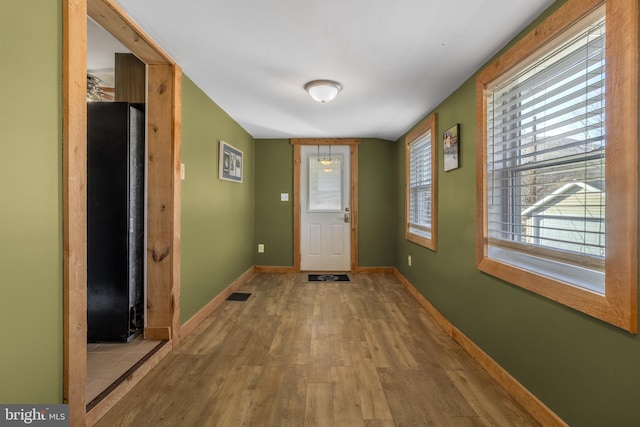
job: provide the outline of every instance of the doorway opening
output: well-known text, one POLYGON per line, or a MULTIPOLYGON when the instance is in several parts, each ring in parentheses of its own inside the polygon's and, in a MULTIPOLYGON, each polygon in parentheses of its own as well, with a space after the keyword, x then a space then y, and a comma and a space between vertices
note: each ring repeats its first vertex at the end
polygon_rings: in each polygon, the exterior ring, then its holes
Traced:
MULTIPOLYGON (((357 271, 358 249, 358 149, 361 139, 345 139, 303 138, 290 140, 294 147, 294 265, 296 271, 308 270, 329 271, 333 269, 337 271, 357 271), (341 174, 329 167, 317 168, 316 186, 331 186, 337 192, 336 181, 338 175, 347 188, 340 186, 340 200, 335 198, 332 206, 309 204, 309 165, 328 160, 329 154, 329 146, 336 157, 336 162, 341 161, 341 174), (346 264, 316 264, 302 260, 311 252, 320 252, 321 246, 328 247, 327 253, 342 253, 338 258, 344 261, 344 253, 347 253, 346 264), (322 226, 315 222, 312 216, 324 210, 330 216, 334 216, 332 224, 322 232, 322 226), (311 211, 311 223, 307 220, 311 211), (345 241, 349 248, 344 248, 345 241), (325 169, 332 169, 329 173, 325 169)), ((327 192, 319 197, 331 197, 327 192)), ((331 254, 328 259, 334 258, 331 254)))
POLYGON ((146 250, 146 131, 146 65, 92 19, 87 16, 87 272, 87 354, 86 403, 88 411, 99 403, 126 375, 137 364, 155 350, 162 341, 154 340, 145 341, 142 333, 145 322, 146 293, 145 288, 146 265, 144 257, 146 250))
POLYGON ((300 209, 301 215, 300 254, 302 271, 350 271, 351 267, 350 253, 351 249, 350 174, 350 146, 319 146, 303 146, 301 152, 301 174, 300 209))
POLYGON ((150 363, 156 363, 171 349, 172 340, 179 335, 179 244, 180 237, 179 216, 180 91, 181 69, 138 28, 112 0, 65 0, 63 4, 63 141, 64 269, 64 402, 69 404, 71 424, 92 424, 144 375, 144 368, 131 373, 115 394, 114 392, 89 411, 86 407, 87 351, 87 99, 87 16, 92 19, 125 46, 146 65, 146 126, 148 149, 148 179, 146 229, 146 279, 147 283, 145 339, 167 341, 170 345, 165 345, 144 364, 146 370, 150 363))

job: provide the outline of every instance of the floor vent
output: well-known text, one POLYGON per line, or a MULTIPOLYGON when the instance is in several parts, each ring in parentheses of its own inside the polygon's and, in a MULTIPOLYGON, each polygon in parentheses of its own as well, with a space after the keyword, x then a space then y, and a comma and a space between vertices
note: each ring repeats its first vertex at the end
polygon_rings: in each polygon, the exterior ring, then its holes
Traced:
POLYGON ((234 301, 247 301, 248 299, 251 295, 251 293, 243 293, 235 292, 230 295, 227 299, 227 300, 234 301))

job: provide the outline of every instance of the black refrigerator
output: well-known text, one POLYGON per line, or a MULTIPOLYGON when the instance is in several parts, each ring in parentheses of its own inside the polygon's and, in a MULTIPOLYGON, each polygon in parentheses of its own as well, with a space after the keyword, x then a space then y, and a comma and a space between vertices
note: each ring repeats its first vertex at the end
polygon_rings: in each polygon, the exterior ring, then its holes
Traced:
POLYGON ((128 342, 142 331, 144 324, 144 230, 145 161, 144 114, 142 105, 123 102, 88 103, 87 138, 87 342, 128 342))

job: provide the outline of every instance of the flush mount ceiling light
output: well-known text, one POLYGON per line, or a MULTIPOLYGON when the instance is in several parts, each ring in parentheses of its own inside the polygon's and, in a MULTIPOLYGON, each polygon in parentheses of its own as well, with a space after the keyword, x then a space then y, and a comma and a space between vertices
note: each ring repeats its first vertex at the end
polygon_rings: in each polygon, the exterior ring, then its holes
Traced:
POLYGON ((341 84, 337 82, 330 80, 315 80, 309 82, 304 85, 305 90, 309 93, 312 98, 318 102, 323 103, 329 102, 335 98, 342 88, 341 84))

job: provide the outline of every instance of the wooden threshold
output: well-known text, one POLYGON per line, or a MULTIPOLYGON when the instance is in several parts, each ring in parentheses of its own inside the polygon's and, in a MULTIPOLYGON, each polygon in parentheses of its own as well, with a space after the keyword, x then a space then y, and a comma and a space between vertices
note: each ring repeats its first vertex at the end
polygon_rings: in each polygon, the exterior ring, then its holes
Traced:
MULTIPOLYGON (((110 390, 109 394, 102 396, 102 400, 87 408, 84 425, 91 426, 95 424, 129 392, 136 385, 170 352, 173 346, 172 341, 161 343, 155 348, 153 353, 134 369, 127 372, 126 377, 110 390)), ((76 425, 75 421, 72 425, 76 425)))
POLYGON ((125 381, 131 377, 135 371, 144 366, 148 360, 152 358, 162 347, 168 343, 168 341, 163 341, 159 343, 130 368, 125 372, 113 383, 86 405, 86 411, 89 412, 114 391, 125 381))

